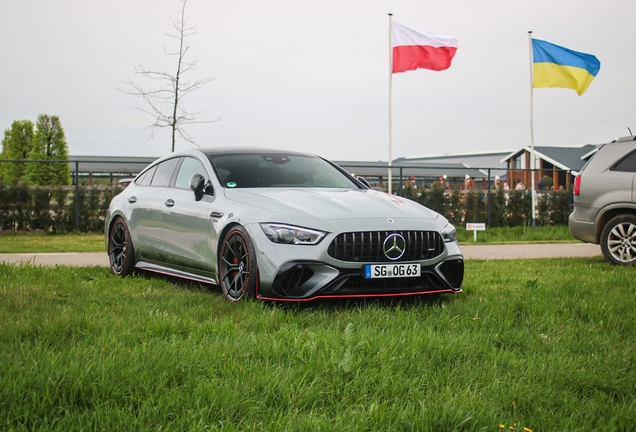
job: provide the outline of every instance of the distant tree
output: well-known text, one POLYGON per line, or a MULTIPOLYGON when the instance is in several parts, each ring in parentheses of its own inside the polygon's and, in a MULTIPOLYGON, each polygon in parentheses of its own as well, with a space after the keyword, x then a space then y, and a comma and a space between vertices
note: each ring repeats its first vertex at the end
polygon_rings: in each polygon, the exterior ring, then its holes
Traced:
POLYGON ((511 190, 508 195, 507 214, 508 218, 507 225, 511 227, 516 226, 528 226, 531 222, 531 195, 530 191, 518 190, 511 190))
MULTIPOLYGON (((36 128, 33 140, 33 147, 28 158, 32 160, 69 161, 67 144, 64 131, 58 116, 51 116, 42 114, 37 117, 36 128)), ((68 163, 56 162, 50 163, 29 163, 27 170, 27 177, 29 184, 36 185, 71 185, 70 167, 68 163)))
POLYGON ((447 216, 450 222, 457 226, 461 226, 463 222, 463 194, 457 186, 454 186, 451 194, 448 199, 448 205, 447 216))
POLYGON ((427 203, 428 201, 428 195, 429 197, 428 189, 424 187, 421 187, 418 196, 416 199, 416 201, 423 205, 428 207, 427 203))
POLYGON ((550 208, 550 223, 553 225, 567 225, 570 211, 569 206, 570 192, 566 190, 551 191, 550 208))
POLYGON ((537 211, 536 224, 539 226, 546 226, 550 225, 551 213, 550 209, 551 205, 551 194, 548 192, 540 195, 537 202, 537 211))
POLYGON ((486 208, 484 200, 482 198, 482 194, 475 191, 471 189, 466 193, 465 198, 465 220, 467 223, 472 222, 470 223, 476 222, 477 223, 486 221, 486 208))
POLYGON ((10 131, 9 129, 5 129, 5 134, 1 143, 2 147, 2 151, 0 151, 0 185, 4 184, 5 170, 6 166, 5 168, 6 163, 1 163, 3 162, 1 161, 6 159, 4 155, 4 149, 6 145, 10 131))
POLYGON ((491 191, 491 200, 490 204, 491 212, 490 227, 502 227, 506 226, 506 199, 504 191, 502 188, 497 188, 496 191, 491 191))
MULTIPOLYGON (((0 162, 7 159, 5 155, 5 150, 8 144, 10 137, 10 129, 5 129, 4 135, 3 139, 1 143, 2 147, 2 151, 0 151, 0 162)), ((5 185, 5 172, 7 163, 0 163, 0 185, 5 185)))
MULTIPOLYGON (((11 129, 5 129, 3 139, 1 143, 2 147, 2 151, 0 151, 0 161, 8 159, 5 154, 8 147, 11 133, 11 129)), ((5 172, 8 165, 7 163, 0 163, 0 185, 5 185, 5 172)))
MULTIPOLYGON (((5 134, 2 143, 2 149, 1 158, 4 160, 24 160, 28 159, 33 145, 33 130, 34 126, 32 122, 28 120, 15 120, 12 124, 10 129, 5 130, 5 134)), ((12 162, 10 163, 2 163, 2 184, 15 185, 24 180, 27 169, 27 162, 12 162)))
POLYGON ((448 206, 448 200, 445 194, 445 189, 441 186, 434 182, 425 197, 427 199, 423 204, 433 210, 445 216, 448 206))
POLYGON ((154 122, 147 128, 151 130, 151 138, 161 128, 171 128, 171 150, 175 151, 175 143, 177 134, 190 143, 196 145, 195 141, 185 130, 185 125, 200 123, 209 123, 213 120, 198 121, 196 115, 202 112, 188 112, 183 107, 183 103, 190 94, 202 87, 213 79, 203 78, 198 78, 191 81, 185 81, 183 76, 194 68, 198 62, 197 56, 187 57, 189 48, 186 43, 186 39, 198 33, 197 24, 190 25, 186 13, 186 6, 187 0, 183 0, 180 13, 177 17, 172 18, 172 27, 176 33, 166 33, 168 37, 176 40, 178 48, 170 51, 164 44, 164 54, 176 57, 176 67, 173 73, 146 69, 141 65, 134 65, 135 74, 158 83, 159 87, 153 90, 147 90, 129 78, 127 83, 132 90, 119 90, 125 93, 135 96, 143 100, 145 107, 135 107, 138 109, 149 114, 154 118, 154 122))
POLYGON ((402 196, 409 199, 414 200, 416 201, 419 195, 417 188, 413 185, 409 184, 406 184, 403 188, 402 192, 402 196))

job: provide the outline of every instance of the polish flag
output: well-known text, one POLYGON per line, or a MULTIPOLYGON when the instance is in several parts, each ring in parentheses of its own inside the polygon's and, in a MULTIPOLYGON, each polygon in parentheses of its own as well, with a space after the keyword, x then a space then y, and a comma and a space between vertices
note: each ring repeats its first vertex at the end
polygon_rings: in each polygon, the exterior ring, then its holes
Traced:
POLYGON ((457 39, 453 36, 446 36, 429 33, 413 29, 393 21, 392 24, 392 52, 393 56, 392 69, 392 73, 399 73, 420 68, 440 71, 449 68, 458 46, 457 39))

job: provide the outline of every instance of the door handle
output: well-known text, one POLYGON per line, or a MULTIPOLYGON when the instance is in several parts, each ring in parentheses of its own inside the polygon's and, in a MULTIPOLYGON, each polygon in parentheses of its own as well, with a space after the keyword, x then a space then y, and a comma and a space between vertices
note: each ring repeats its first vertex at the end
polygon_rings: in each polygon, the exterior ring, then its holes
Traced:
POLYGON ((170 199, 168 199, 165 201, 165 205, 168 207, 173 207, 175 204, 174 200, 170 199))
POLYGON ((129 203, 133 204, 137 202, 137 198, 133 196, 134 197, 129 197, 128 200, 129 203))

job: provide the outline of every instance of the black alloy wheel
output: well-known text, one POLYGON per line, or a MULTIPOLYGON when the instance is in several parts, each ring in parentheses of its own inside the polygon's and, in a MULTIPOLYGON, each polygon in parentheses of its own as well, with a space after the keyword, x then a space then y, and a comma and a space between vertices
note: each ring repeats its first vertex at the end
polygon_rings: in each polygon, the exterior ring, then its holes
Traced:
POLYGON ((108 252, 111 270, 115 274, 123 277, 129 275, 134 271, 135 261, 135 255, 129 231, 123 219, 117 218, 113 224, 110 230, 108 242, 108 252))
POLYGON ((603 255, 610 263, 618 265, 629 265, 636 262, 636 216, 627 214, 614 217, 605 225, 601 234, 601 248, 603 255))
POLYGON ((256 293, 257 275, 257 269, 256 258, 250 237, 243 227, 236 225, 227 233, 222 242, 219 255, 219 265, 220 283, 222 291, 226 298, 232 302, 236 302, 244 298, 249 299, 255 298, 256 293))

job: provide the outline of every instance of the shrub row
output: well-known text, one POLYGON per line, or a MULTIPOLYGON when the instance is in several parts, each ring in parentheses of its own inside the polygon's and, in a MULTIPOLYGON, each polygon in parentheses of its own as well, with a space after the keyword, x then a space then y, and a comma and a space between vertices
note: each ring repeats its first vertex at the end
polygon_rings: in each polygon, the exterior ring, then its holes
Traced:
POLYGON ((110 201, 114 195, 120 192, 122 188, 80 186, 76 195, 74 187, 64 186, 28 186, 20 184, 16 186, 0 185, 0 230, 7 231, 41 230, 47 232, 71 232, 76 230, 76 201, 79 212, 79 232, 97 232, 103 230, 105 217, 110 201))
MULTIPOLYGON (((403 195, 420 203, 446 216, 456 227, 472 222, 487 222, 488 200, 486 191, 476 190, 465 191, 455 188, 449 191, 434 184, 430 189, 407 187, 403 190, 403 195)), ((505 191, 500 188, 490 192, 490 227, 502 227, 527 226, 531 224, 532 204, 531 192, 518 190, 505 191)), ((537 226, 560 225, 567 225, 569 212, 569 192, 564 190, 557 190, 538 194, 535 217, 537 226)))
MULTIPOLYGON (((107 209, 112 197, 121 191, 121 187, 87 186, 80 186, 75 197, 75 188, 62 186, 52 187, 19 185, 15 186, 0 185, 0 230, 5 231, 41 230, 49 232, 70 232, 76 229, 75 217, 76 199, 79 210, 79 232, 97 232, 102 230, 107 209)), ((445 215, 453 224, 460 226, 468 222, 487 222, 487 195, 482 191, 462 191, 456 188, 450 191, 435 186, 429 189, 415 189, 407 186, 402 192, 405 197, 413 199, 430 208, 445 215)), ((490 203, 490 227, 511 227, 531 224, 531 195, 529 191, 505 191, 498 189, 491 192, 490 203)), ((567 224, 569 205, 569 191, 550 191, 540 195, 537 201, 536 223, 540 226, 567 224)))

